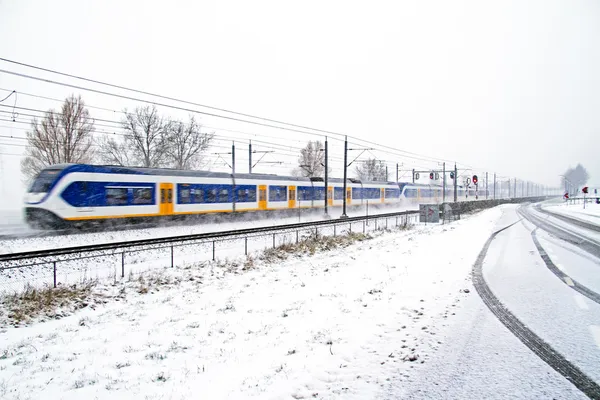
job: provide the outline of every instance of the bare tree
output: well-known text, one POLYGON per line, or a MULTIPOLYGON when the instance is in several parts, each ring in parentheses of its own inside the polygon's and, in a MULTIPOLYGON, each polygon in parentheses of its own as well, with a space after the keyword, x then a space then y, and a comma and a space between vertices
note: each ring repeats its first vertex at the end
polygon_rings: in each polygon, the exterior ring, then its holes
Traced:
POLYGON ((359 163, 355 168, 355 173, 358 178, 362 181, 387 181, 387 178, 385 165, 383 162, 373 158, 374 159, 368 159, 364 161, 359 163))
POLYGON ((589 174, 585 168, 581 164, 577 164, 576 168, 569 168, 565 173, 562 179, 562 185, 570 187, 570 191, 578 191, 579 188, 586 184, 589 179, 589 174), (564 184, 566 179, 567 185, 564 184))
POLYGON ((125 133, 123 142, 112 139, 106 139, 99 142, 102 152, 102 158, 104 162, 121 165, 133 165, 147 167, 160 167, 165 165, 167 160, 167 151, 169 144, 170 123, 160 116, 155 106, 137 107, 133 113, 129 113, 125 110, 125 117, 121 122, 125 133))
POLYGON ((298 167, 293 170, 292 174, 296 176, 313 177, 323 177, 324 175, 325 156, 324 151, 320 150, 324 148, 321 141, 309 141, 305 147, 300 150, 300 155, 298 158, 298 167))
POLYGON ((186 125, 180 121, 175 121, 170 124, 169 141, 166 151, 167 163, 177 169, 193 169, 197 167, 201 161, 203 152, 209 147, 211 142, 215 135, 201 132, 201 125, 197 123, 193 116, 190 116, 189 121, 186 125))
POLYGON ((97 144, 101 150, 99 153, 99 157, 101 161, 107 164, 123 166, 131 166, 135 164, 131 161, 132 153, 128 147, 127 141, 121 138, 117 139, 113 138, 103 137, 97 141, 97 144))
POLYGON ((94 155, 92 147, 93 141, 92 134, 94 130, 94 121, 90 116, 89 112, 80 96, 72 95, 64 100, 60 113, 50 109, 40 123, 34 118, 31 124, 32 130, 27 132, 28 145, 25 156, 21 162, 21 170, 25 177, 30 179, 38 174, 41 170, 50 165, 64 163, 85 163, 93 161, 94 155))

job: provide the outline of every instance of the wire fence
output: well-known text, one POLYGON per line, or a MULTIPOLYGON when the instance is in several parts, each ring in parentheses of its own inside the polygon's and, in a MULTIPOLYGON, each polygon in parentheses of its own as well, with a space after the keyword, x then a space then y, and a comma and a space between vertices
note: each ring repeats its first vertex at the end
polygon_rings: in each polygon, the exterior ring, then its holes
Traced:
POLYGON ((283 229, 270 232, 249 233, 242 236, 231 236, 220 238, 202 238, 197 240, 144 246, 140 248, 126 248, 92 252, 68 256, 42 257, 9 264, 9 262, 0 263, 0 294, 17 293, 27 288, 40 288, 79 284, 96 280, 104 282, 115 282, 123 279, 135 277, 146 272, 166 268, 172 268, 219 260, 232 259, 259 253, 267 249, 300 242, 309 238, 345 235, 352 233, 368 233, 378 230, 415 224, 418 220, 418 213, 413 212, 395 216, 374 216, 361 220, 341 220, 325 225, 317 225, 308 227, 283 229))

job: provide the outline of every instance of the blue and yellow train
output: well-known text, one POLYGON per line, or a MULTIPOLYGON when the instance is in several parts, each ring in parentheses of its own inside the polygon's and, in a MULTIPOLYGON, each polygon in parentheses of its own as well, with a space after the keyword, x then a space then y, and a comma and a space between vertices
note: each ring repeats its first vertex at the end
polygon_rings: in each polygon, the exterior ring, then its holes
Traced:
MULTIPOLYGON (((26 195, 24 210, 27 223, 34 228, 55 229, 113 221, 126 221, 153 220, 216 213, 241 213, 323 208, 326 194, 329 207, 341 207, 344 198, 343 179, 329 179, 327 189, 322 179, 271 175, 267 174, 231 174, 219 172, 193 171, 153 168, 136 168, 82 164, 62 164, 47 167, 35 178, 26 195)), ((347 206, 351 208, 365 204, 398 205, 437 202, 441 202, 442 190, 440 186, 415 184, 403 182, 363 182, 348 179, 346 193, 347 206)), ((464 189, 459 188, 459 197, 465 196, 464 189)), ((446 194, 451 199, 452 190, 446 194)))

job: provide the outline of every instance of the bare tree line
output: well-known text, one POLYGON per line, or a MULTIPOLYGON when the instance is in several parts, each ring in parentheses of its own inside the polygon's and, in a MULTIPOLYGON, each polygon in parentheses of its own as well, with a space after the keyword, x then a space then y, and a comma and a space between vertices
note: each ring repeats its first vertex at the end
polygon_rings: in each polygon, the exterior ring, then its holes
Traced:
POLYGON ((186 121, 174 120, 160 115, 155 105, 138 107, 132 112, 124 111, 125 117, 120 121, 124 134, 116 137, 94 136, 94 121, 80 96, 72 95, 66 99, 59 112, 49 109, 41 120, 34 118, 31 123, 31 130, 26 133, 28 144, 20 169, 27 179, 34 177, 43 169, 50 165, 65 163, 92 163, 96 162, 122 166, 158 167, 170 167, 178 169, 194 169, 201 166, 204 154, 214 137, 214 133, 206 133, 193 115, 186 121))
POLYGON ((563 187, 569 188, 569 191, 575 191, 575 193, 588 182, 589 178, 589 173, 581 164, 577 164, 576 168, 569 168, 562 176, 561 183, 563 187))
MULTIPOLYGON (((292 175, 296 176, 313 177, 323 177, 325 169, 325 157, 323 145, 321 141, 309 141, 304 148, 300 149, 300 154, 298 158, 298 166, 292 170, 292 175)), ((354 176, 362 181, 388 181, 385 164, 381 161, 374 158, 358 162, 354 170, 354 176)), ((328 171, 331 172, 331 166, 328 171)))

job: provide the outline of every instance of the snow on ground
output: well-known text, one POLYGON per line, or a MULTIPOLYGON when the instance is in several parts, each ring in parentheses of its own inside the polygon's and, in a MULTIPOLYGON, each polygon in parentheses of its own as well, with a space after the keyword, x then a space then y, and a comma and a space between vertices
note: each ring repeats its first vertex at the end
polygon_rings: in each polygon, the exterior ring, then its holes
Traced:
MULTIPOLYGON (((577 302, 578 293, 566 284, 547 268, 540 256, 531 237, 531 230, 535 227, 528 222, 523 221, 498 235, 490 247, 483 266, 483 274, 490 288, 505 306, 522 322, 556 350, 594 380, 600 383, 600 345, 590 327, 598 325, 600 321, 600 305, 585 298, 586 307, 582 308, 577 302)), ((575 263, 579 259, 574 257, 563 261, 565 265, 575 263)))
POLYGON ((538 229, 536 233, 540 243, 554 264, 563 272, 574 280, 597 293, 600 293, 600 261, 594 256, 572 244, 562 240, 558 239, 542 230, 538 229))
POLYGON ((566 216, 578 219, 595 224, 600 225, 600 204, 596 204, 593 202, 586 204, 585 209, 583 207, 583 203, 575 204, 569 204, 565 203, 559 204, 550 204, 544 205, 544 208, 551 212, 562 214, 566 216))
POLYGON ((541 219, 545 222, 554 225, 560 229, 569 231, 572 234, 577 236, 581 239, 587 239, 595 241, 600 244, 600 232, 591 230, 584 227, 575 223, 566 222, 562 219, 549 215, 539 211, 532 207, 529 207, 529 212, 534 215, 541 219))
MULTIPOLYGON (((66 247, 153 238, 178 236, 183 235, 251 228, 265 226, 273 226, 287 224, 322 220, 324 215, 322 210, 311 211, 298 215, 267 218, 257 214, 239 215, 234 221, 225 218, 221 219, 217 215, 208 217, 207 221, 213 221, 209 223, 199 223, 188 222, 175 225, 161 226, 149 228, 124 230, 118 229, 105 231, 55 236, 35 237, 27 237, 0 241, 0 254, 66 247)), ((372 215, 379 213, 387 213, 419 209, 414 205, 375 208, 371 206, 367 212, 366 207, 351 209, 347 212, 349 216, 372 215)), ((329 215, 333 218, 338 218, 341 214, 340 207, 330 209, 329 215)), ((0 225, 0 234, 8 234, 8 231, 2 231, 4 226, 0 225)))
MULTIPOLYGON (((416 399, 587 399, 585 395, 538 357, 512 334, 490 311, 480 298, 476 295, 468 298, 457 310, 453 325, 442 346, 418 373, 401 375, 395 387, 390 388, 388 398, 416 399)), ((567 359, 581 363, 581 357, 598 357, 598 350, 589 344, 593 333, 584 323, 598 314, 582 316, 581 311, 573 309, 573 291, 548 270, 537 254, 528 230, 520 223, 499 234, 492 243, 484 262, 483 270, 486 280, 499 299, 537 334, 559 347, 567 359)), ((503 208, 504 214, 498 221, 497 230, 519 220, 515 205, 503 208)), ((600 363, 586 363, 587 369, 597 367, 600 363)))
POLYGON ((501 206, 447 225, 435 225, 407 231, 388 233, 338 249, 311 255, 293 256, 275 264, 257 261, 249 270, 229 271, 213 263, 164 270, 164 276, 180 283, 147 288, 148 294, 143 294, 145 285, 134 280, 97 289, 116 298, 103 305, 85 308, 68 317, 22 328, 5 327, 0 338, 0 394, 5 398, 144 398, 148 399, 169 398, 320 398, 361 399, 381 397, 398 398, 389 392, 399 375, 413 373, 427 365, 433 352, 444 343, 448 327, 463 299, 477 294, 462 292, 469 284, 472 264, 501 214, 501 206))
POLYGON ((412 375, 401 375, 397 386, 391 389, 389 398, 417 400, 476 399, 530 399, 583 400, 588 398, 566 379, 538 357, 507 329, 489 310, 478 295, 473 295, 468 298, 456 312, 456 318, 444 343, 419 373, 412 375))

